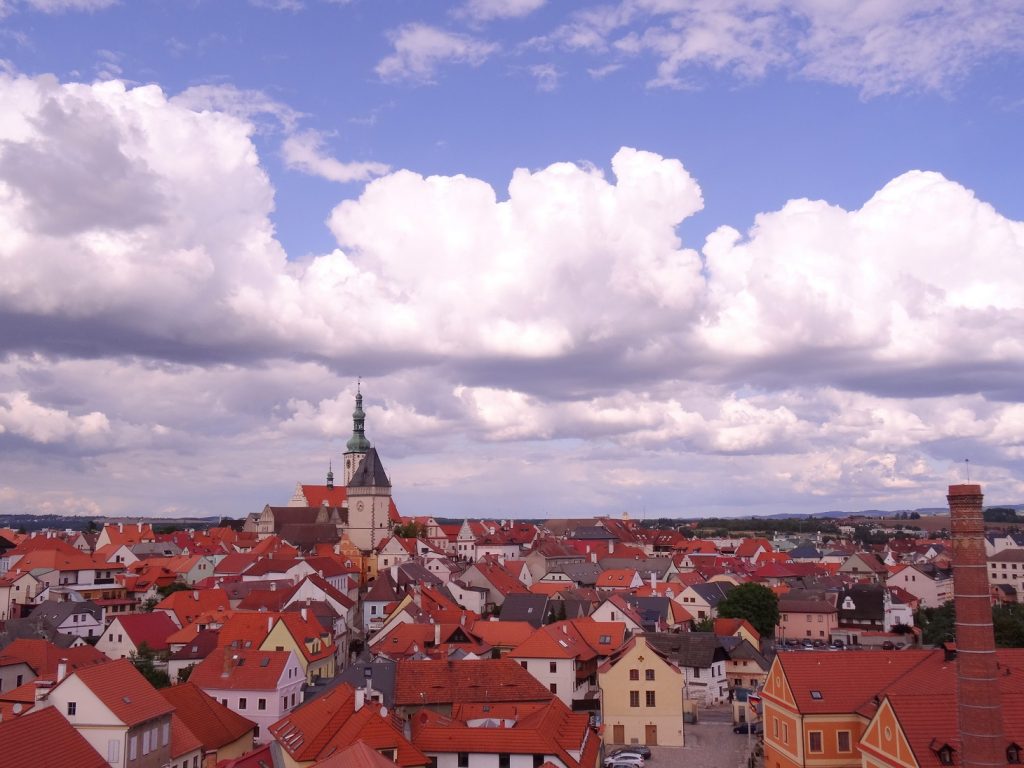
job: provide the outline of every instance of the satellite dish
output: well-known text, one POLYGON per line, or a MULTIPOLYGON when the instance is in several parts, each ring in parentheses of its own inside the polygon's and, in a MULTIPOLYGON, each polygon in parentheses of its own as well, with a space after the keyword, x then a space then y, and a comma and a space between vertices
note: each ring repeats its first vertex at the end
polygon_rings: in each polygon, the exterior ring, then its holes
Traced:
POLYGON ((380 716, 385 719, 388 715, 388 711, 386 707, 385 706, 381 706, 380 711, 380 716))
POLYGON ((22 703, 13 703, 12 710, 13 714, 17 715, 21 713, 22 709, 22 703))

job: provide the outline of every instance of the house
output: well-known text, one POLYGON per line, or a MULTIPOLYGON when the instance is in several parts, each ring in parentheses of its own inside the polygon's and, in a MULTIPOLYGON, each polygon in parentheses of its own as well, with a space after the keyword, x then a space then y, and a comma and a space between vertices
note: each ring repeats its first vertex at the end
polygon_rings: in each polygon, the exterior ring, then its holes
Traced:
POLYGON ((10 691, 24 684, 33 680, 37 677, 35 670, 23 659, 6 655, 0 654, 0 694, 6 691, 10 691))
POLYGON ((711 705, 723 703, 728 696, 728 680, 726 674, 726 663, 728 655, 716 635, 709 632, 689 632, 685 633, 649 633, 645 635, 647 642, 683 671, 683 701, 688 713, 695 712, 698 705, 711 705))
POLYGON ((613 592, 594 610, 590 617, 597 621, 619 621, 624 622, 627 628, 631 633, 644 632, 644 620, 636 606, 627 595, 613 592))
POLYGON ((598 662, 609 656, 624 643, 626 626, 620 622, 597 623, 590 619, 575 621, 559 621, 536 630, 533 635, 507 654, 507 658, 513 659, 569 707, 588 698, 596 683, 598 662))
POLYGON ((105 664, 83 667, 64 675, 58 670, 56 685, 44 695, 45 705, 53 707, 106 759, 111 768, 124 768, 141 760, 146 765, 169 765, 171 761, 171 720, 174 709, 127 660, 117 660, 105 664))
MULTIPOLYGON (((46 640, 33 638, 19 638, 8 644, 2 651, 2 657, 27 663, 37 677, 50 678, 56 676, 60 664, 64 662, 66 671, 71 671, 87 666, 106 663, 109 659, 89 644, 78 647, 60 647, 46 640)), ((25 678, 23 682, 28 682, 30 678, 25 678)), ((15 682, 18 674, 15 670, 15 682)))
POLYGON ((218 630, 203 630, 196 633, 186 644, 172 644, 167 660, 167 672, 172 684, 179 681, 179 677, 187 668, 193 668, 218 648, 218 630))
POLYGON ((494 766, 561 766, 565 768, 596 768, 600 759, 601 739, 586 713, 573 713, 560 701, 556 699, 545 703, 533 705, 460 705, 450 716, 425 709, 418 712, 410 720, 413 745, 428 757, 437 768, 490 768, 494 766))
POLYGON ((217 611, 226 611, 231 607, 229 597, 226 591, 220 588, 212 589, 197 589, 176 591, 168 595, 155 606, 154 612, 165 612, 179 628, 183 628, 202 615, 217 611))
POLYGON ((864 579, 876 583, 884 583, 888 574, 888 569, 874 553, 859 552, 852 554, 841 563, 838 570, 839 574, 852 577, 856 579, 864 579))
POLYGON ((471 565, 461 576, 459 581, 466 586, 481 587, 487 589, 487 606, 492 607, 502 606, 506 597, 511 594, 525 594, 529 591, 518 578, 508 571, 496 560, 486 558, 471 565))
POLYGON ((336 647, 330 631, 321 625, 304 605, 298 612, 235 613, 220 629, 218 639, 219 646, 243 649, 252 649, 284 651, 294 651, 308 682, 334 676, 336 667, 336 647))
POLYGON ((16 717, 0 721, 0 765, 11 768, 27 767, 40 768, 110 768, 111 764, 93 746, 56 708, 49 707, 16 717))
POLYGON ((144 644, 152 651, 165 659, 169 651, 168 638, 179 629, 165 613, 154 612, 133 615, 121 616, 114 619, 96 643, 96 649, 112 659, 131 658, 138 655, 140 647, 144 644))
POLYGON ((598 682, 601 692, 602 718, 609 743, 621 745, 634 743, 680 747, 684 745, 683 717, 683 674, 679 667, 667 659, 641 635, 632 639, 598 669, 598 682))
POLYGON ((439 660, 403 660, 398 662, 395 689, 395 709, 406 714, 423 706, 450 716, 455 705, 469 703, 489 704, 546 702, 554 698, 550 691, 512 659, 503 657, 498 659, 449 661, 439 660))
POLYGON ((75 637, 88 638, 98 636, 103 631, 104 621, 102 609, 91 601, 69 600, 64 601, 46 600, 33 610, 29 617, 32 621, 45 622, 51 630, 75 637))
POLYGON ((838 627, 837 593, 818 590, 798 590, 794 589, 782 595, 778 602, 779 618, 777 636, 779 640, 821 640, 829 643, 838 627))
POLYGON ((644 583, 637 570, 629 567, 603 570, 596 581, 596 588, 601 591, 633 591, 644 583))
POLYGON ((209 696, 238 715, 255 723, 254 739, 258 744, 268 741, 270 726, 303 702, 302 686, 305 678, 297 657, 293 651, 272 651, 228 648, 211 654, 194 668, 189 680, 209 696))
POLYGON ((1013 589, 1018 596, 1024 593, 1024 548, 1006 548, 994 554, 988 558, 987 564, 989 583, 993 585, 1006 585, 1013 589))
MULTIPOLYGON (((897 564, 891 568, 885 583, 887 587, 900 587, 917 599, 922 607, 936 608, 953 599, 953 584, 952 569, 944 569, 931 564, 897 564)), ((989 569, 991 583, 992 566, 990 562, 989 569)))
POLYGON ((284 764, 290 767, 309 766, 333 755, 357 741, 361 741, 403 768, 426 768, 430 760, 405 737, 400 721, 378 702, 366 700, 366 691, 343 683, 288 714, 270 727, 270 733, 283 752, 284 764))
POLYGON ((717 604, 734 588, 732 584, 727 582, 712 582, 700 584, 694 584, 684 587, 676 599, 684 606, 697 622, 707 619, 713 619, 717 617, 717 604))
POLYGON ((745 688, 756 691, 764 682, 770 665, 768 660, 757 647, 753 645, 742 636, 734 635, 728 636, 719 636, 719 642, 726 651, 727 655, 725 670, 729 690, 734 692, 738 689, 745 688))

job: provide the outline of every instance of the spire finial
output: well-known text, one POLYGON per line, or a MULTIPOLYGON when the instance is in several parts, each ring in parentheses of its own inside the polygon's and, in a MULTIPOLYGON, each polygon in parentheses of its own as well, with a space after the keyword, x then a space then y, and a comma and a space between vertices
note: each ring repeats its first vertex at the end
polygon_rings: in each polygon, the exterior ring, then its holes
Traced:
POLYGON ((970 473, 969 458, 965 458, 964 461, 965 465, 966 477, 966 482, 970 484, 970 473))

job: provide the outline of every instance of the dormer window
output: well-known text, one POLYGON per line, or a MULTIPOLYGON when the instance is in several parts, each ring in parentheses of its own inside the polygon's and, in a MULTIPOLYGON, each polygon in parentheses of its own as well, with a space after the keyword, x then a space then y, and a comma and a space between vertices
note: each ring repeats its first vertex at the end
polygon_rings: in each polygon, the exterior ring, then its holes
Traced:
POLYGON ((1019 745, 1015 743, 1011 743, 1007 748, 1006 753, 1007 763, 1012 764, 1021 764, 1021 749, 1019 745))
POLYGON ((941 743, 935 738, 930 746, 942 765, 953 765, 955 750, 947 743, 941 743))

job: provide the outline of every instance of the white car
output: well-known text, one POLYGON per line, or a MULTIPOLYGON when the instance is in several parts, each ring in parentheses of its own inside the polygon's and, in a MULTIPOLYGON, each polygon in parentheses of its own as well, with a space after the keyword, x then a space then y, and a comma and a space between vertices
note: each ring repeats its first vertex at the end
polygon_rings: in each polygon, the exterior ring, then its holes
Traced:
POLYGON ((605 758, 604 764, 606 768, 621 768, 621 766, 631 766, 634 768, 642 768, 645 764, 644 758, 637 753, 621 752, 605 758))

